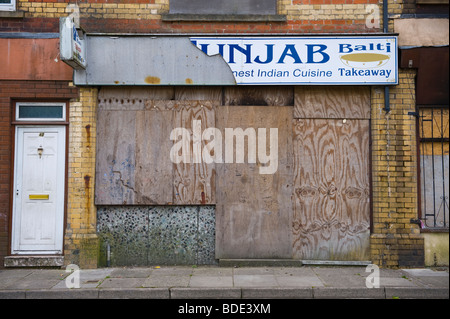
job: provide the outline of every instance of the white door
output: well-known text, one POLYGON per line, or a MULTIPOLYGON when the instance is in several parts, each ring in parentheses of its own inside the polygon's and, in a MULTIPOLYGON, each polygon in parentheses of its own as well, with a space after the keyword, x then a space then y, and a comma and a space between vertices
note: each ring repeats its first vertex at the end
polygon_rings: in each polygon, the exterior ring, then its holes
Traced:
POLYGON ((12 229, 12 254, 62 254, 64 217, 65 175, 65 126, 37 126, 35 127, 16 127, 16 134, 15 152, 14 193, 12 229))

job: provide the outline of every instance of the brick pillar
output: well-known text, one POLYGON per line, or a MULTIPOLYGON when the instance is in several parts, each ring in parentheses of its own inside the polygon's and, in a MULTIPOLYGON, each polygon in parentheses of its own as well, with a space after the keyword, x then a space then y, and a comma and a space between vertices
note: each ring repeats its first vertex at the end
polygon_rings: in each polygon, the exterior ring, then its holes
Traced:
POLYGON ((384 87, 372 87, 372 122, 371 126, 372 138, 372 167, 373 189, 373 228, 371 236, 371 256, 374 263, 382 267, 420 267, 424 265, 424 243, 418 224, 411 223, 411 219, 418 219, 418 192, 417 177, 416 120, 414 116, 407 114, 415 111, 415 70, 403 70, 399 69, 399 85, 390 87, 390 112, 386 113, 384 109, 384 87))
POLYGON ((96 123, 97 101, 97 89, 93 88, 80 88, 80 101, 70 103, 69 152, 68 175, 68 194, 67 221, 65 237, 65 264, 75 264, 82 268, 96 268, 98 257, 98 239, 96 233, 96 208, 94 204, 95 153, 96 151, 96 123))

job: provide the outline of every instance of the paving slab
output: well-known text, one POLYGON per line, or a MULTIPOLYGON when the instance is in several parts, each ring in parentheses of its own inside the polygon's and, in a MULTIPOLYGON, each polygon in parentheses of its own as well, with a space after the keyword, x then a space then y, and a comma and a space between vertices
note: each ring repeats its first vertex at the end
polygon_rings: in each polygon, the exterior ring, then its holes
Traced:
POLYGON ((384 277, 380 276, 380 286, 383 287, 415 287, 416 285, 413 281, 406 278, 400 278, 384 277))
POLYGON ((192 275, 197 276, 195 275, 204 276, 218 276, 216 277, 223 276, 233 276, 233 268, 229 268, 211 267, 204 267, 200 268, 194 268, 192 274, 192 275))
POLYGON ((2 288, 2 289, 9 290, 23 290, 44 289, 50 289, 61 282, 61 279, 42 279, 30 277, 26 277, 12 282, 7 286, 2 288))
POLYGON ((199 288, 170 288, 171 299, 241 299, 241 289, 237 288, 209 288, 205 289, 199 288))
POLYGON ((312 288, 283 288, 278 287, 274 288, 242 288, 242 298, 245 299, 309 299, 313 298, 313 292, 312 288))
POLYGON ((410 276, 421 277, 431 277, 429 276, 436 277, 434 276, 441 277, 449 277, 449 273, 445 271, 437 271, 432 269, 426 268, 422 268, 420 269, 402 269, 402 271, 410 275, 410 276))
POLYGON ((129 288, 123 289, 109 289, 105 290, 101 289, 99 291, 99 299, 170 299, 170 293, 168 288, 137 288, 133 289, 129 288))
POLYGON ((397 288, 399 287, 393 288, 388 287, 384 289, 386 294, 386 299, 449 299, 449 290, 445 288, 419 288, 415 287, 403 288, 397 288))
POLYGON ((339 287, 330 287, 326 288, 314 288, 313 293, 314 299, 385 299, 385 290, 382 288, 361 288, 353 287, 349 288, 339 287))
POLYGON ((314 268, 314 272, 321 281, 325 287, 342 287, 365 288, 366 286, 366 277, 370 274, 365 272, 365 267, 342 267, 335 269, 332 267, 318 267, 314 268))
POLYGON ((243 268, 236 268, 233 270, 233 274, 236 275, 274 275, 275 271, 275 269, 270 267, 245 267, 243 268))
POLYGON ((157 287, 169 288, 174 287, 188 287, 190 279, 190 277, 189 276, 163 275, 159 276, 161 275, 152 274, 151 276, 144 281, 142 286, 150 288, 157 287))
POLYGON ((109 276, 111 277, 124 278, 146 278, 150 276, 153 270, 152 268, 116 268, 111 272, 109 276))
POLYGON ((231 276, 205 276, 195 275, 190 278, 189 287, 210 287, 215 286, 213 287, 228 288, 232 288, 233 286, 233 277, 231 276))
POLYGON ((152 275, 167 276, 188 276, 192 274, 194 270, 192 267, 184 267, 178 266, 180 267, 164 267, 154 268, 152 271, 152 275))
POLYGON ((0 290, 0 299, 25 299, 26 297, 26 291, 24 290, 0 290))
POLYGON ((282 287, 287 287, 291 288, 296 287, 322 287, 324 286, 322 282, 318 277, 314 276, 303 276, 299 277, 295 276, 276 276, 276 280, 279 286, 282 287))
POLYGON ((278 287, 279 285, 274 275, 234 275, 234 286, 237 287, 278 287))
POLYGON ((26 299, 98 299, 98 290, 88 289, 81 289, 59 290, 46 290, 40 289, 42 290, 34 290, 26 291, 26 299))
POLYGON ((120 288, 124 289, 129 288, 138 288, 142 287, 143 282, 142 278, 105 278, 98 287, 99 288, 120 288))

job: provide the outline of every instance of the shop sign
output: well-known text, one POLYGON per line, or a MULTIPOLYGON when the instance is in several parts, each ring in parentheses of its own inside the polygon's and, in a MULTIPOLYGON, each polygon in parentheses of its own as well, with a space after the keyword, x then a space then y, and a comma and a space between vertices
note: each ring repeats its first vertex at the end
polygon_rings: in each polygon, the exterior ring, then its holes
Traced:
POLYGON ((199 37, 191 38, 191 42, 209 56, 220 54, 228 64, 233 73, 237 84, 260 85, 268 84, 273 85, 291 85, 295 84, 326 85, 398 85, 397 36, 365 36, 323 37, 199 37))
POLYGON ((60 18, 60 52, 61 60, 63 61, 75 69, 85 69, 87 64, 86 61, 86 44, 85 40, 81 38, 81 29, 77 28, 71 17, 66 17, 64 18, 60 18))

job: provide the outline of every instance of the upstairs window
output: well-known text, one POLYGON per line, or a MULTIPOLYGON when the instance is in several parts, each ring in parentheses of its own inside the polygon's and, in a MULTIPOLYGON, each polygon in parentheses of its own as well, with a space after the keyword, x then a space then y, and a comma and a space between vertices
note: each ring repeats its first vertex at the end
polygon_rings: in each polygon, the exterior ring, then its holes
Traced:
POLYGON ((229 0, 225 1, 221 0, 192 0, 188 1, 184 0, 170 0, 170 8, 169 10, 170 14, 211 14, 234 15, 273 15, 277 14, 277 0, 229 0))
POLYGON ((16 9, 16 0, 0 0, 0 11, 15 11, 16 9))
POLYGON ((209 21, 250 22, 286 22, 286 15, 277 14, 277 0, 229 0, 225 1, 221 0, 170 0, 170 4, 169 13, 162 16, 163 21, 192 21, 196 22, 203 21, 209 21))

